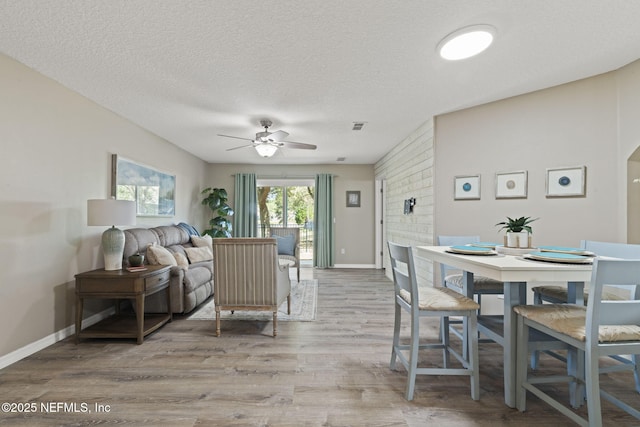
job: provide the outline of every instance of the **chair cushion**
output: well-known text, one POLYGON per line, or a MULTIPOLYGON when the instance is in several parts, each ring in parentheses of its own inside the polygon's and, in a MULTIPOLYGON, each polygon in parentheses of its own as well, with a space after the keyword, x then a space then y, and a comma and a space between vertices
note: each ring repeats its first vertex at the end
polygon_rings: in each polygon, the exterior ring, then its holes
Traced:
POLYGON ((277 243, 278 253, 280 255, 284 255, 295 256, 295 251, 296 239, 295 235, 291 234, 292 235, 284 236, 272 235, 271 237, 275 238, 277 243))
POLYGON ((208 261, 213 259, 213 255, 211 249, 207 246, 203 247, 191 247, 183 248, 190 263, 195 263, 204 261, 208 261))
MULTIPOLYGON (((542 305, 523 305, 514 307, 514 311, 523 317, 545 326, 553 330, 572 337, 581 341, 585 341, 586 337, 586 307, 572 304, 544 304, 542 305)), ((640 340, 640 326, 634 325, 606 325, 599 328, 599 342, 608 342, 635 341, 640 340)))
MULTIPOLYGON (((419 309, 431 311, 459 311, 478 310, 480 307, 476 302, 455 291, 445 288, 424 287, 419 289, 419 309)), ((400 290, 400 295, 407 303, 411 304, 411 293, 405 290, 400 290)))
POLYGON ((147 250, 147 259, 151 265, 162 265, 177 266, 177 262, 175 258, 169 250, 161 246, 155 245, 150 245, 147 250))
MULTIPOLYGON (((544 296, 560 301, 564 302, 568 302, 568 291, 567 287, 550 285, 543 286, 539 286, 532 288, 533 292, 538 293, 544 296)), ((614 293, 603 290, 602 300, 625 300, 626 298, 614 293)), ((585 304, 588 300, 588 294, 585 290, 584 294, 584 298, 585 304)))
MULTIPOLYGON (((504 287, 503 283, 499 281, 482 276, 474 275, 474 293, 479 293, 491 291, 497 293, 503 293, 504 287)), ((464 288, 463 287, 463 274, 454 274, 446 276, 445 280, 449 285, 454 286, 460 289, 464 288)))
POLYGON ((284 257, 279 257, 279 265, 283 267, 286 266, 292 267, 296 265, 295 261, 284 257))

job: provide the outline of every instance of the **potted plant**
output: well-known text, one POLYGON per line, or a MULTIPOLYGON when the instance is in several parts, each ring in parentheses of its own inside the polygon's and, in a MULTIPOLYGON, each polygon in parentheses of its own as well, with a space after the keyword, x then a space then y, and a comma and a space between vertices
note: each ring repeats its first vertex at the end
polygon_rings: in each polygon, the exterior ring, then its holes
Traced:
POLYGON ((505 242, 505 246, 509 247, 524 248, 530 248, 530 240, 529 235, 532 234, 532 229, 529 224, 538 218, 533 219, 530 217, 513 218, 507 217, 507 221, 497 223, 496 226, 501 226, 500 230, 507 230, 505 242))
POLYGON ((210 235, 213 238, 228 238, 232 237, 231 233, 232 229, 232 222, 226 218, 234 215, 234 211, 227 203, 228 199, 228 195, 226 190, 222 188, 206 188, 200 193, 207 196, 202 201, 202 205, 207 205, 214 213, 216 216, 209 221, 210 228, 205 230, 204 229, 204 234, 210 235))

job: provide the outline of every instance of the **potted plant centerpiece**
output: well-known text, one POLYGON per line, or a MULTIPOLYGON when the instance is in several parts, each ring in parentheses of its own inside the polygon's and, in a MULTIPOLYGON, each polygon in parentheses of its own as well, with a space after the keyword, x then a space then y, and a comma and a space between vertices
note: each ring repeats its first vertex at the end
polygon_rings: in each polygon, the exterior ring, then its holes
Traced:
POLYGON ((228 199, 228 195, 226 190, 222 188, 207 188, 200 193, 207 196, 202 201, 202 205, 207 205, 213 211, 216 216, 209 221, 210 229, 204 230, 204 234, 208 234, 213 238, 228 238, 232 237, 231 233, 232 229, 232 223, 226 216, 233 216, 234 211, 227 203, 228 199))
POLYGON ((538 218, 533 219, 530 217, 513 218, 507 217, 507 221, 497 223, 496 226, 501 226, 500 230, 506 229, 505 246, 513 248, 527 248, 531 247, 530 236, 532 233, 532 229, 529 224, 538 218))

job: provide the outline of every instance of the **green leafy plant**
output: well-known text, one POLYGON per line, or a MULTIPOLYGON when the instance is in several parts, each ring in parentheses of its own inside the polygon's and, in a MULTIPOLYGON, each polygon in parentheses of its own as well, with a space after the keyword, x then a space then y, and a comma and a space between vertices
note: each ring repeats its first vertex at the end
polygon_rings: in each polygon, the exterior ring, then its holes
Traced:
POLYGON ((539 218, 532 219, 531 217, 527 217, 513 218, 507 217, 507 221, 500 222, 494 225, 501 226, 500 230, 506 229, 509 232, 517 232, 526 231, 532 234, 532 229, 529 224, 539 218))
POLYGON ((227 190, 220 188, 206 188, 200 193, 207 196, 202 200, 202 204, 207 206, 213 211, 216 216, 209 221, 209 229, 204 230, 204 234, 208 234, 214 238, 228 238, 232 237, 232 223, 227 217, 233 216, 234 210, 227 204, 228 198, 227 190))

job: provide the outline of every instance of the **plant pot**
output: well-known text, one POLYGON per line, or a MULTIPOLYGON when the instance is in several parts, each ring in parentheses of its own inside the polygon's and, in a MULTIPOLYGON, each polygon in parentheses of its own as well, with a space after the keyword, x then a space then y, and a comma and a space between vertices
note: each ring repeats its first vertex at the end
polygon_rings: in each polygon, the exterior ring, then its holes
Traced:
POLYGON ((135 267, 142 266, 144 261, 144 256, 141 254, 136 254, 129 256, 128 259, 129 264, 131 267, 135 267))
POLYGON ((505 239, 505 246, 513 248, 530 248, 530 234, 526 231, 522 231, 520 232, 507 232, 505 239))

